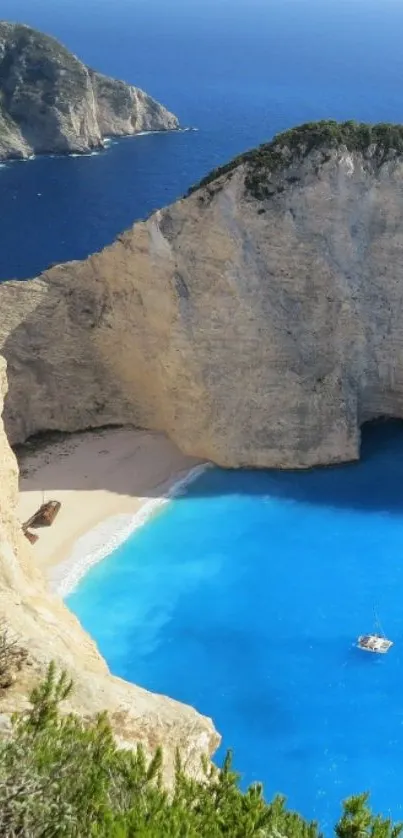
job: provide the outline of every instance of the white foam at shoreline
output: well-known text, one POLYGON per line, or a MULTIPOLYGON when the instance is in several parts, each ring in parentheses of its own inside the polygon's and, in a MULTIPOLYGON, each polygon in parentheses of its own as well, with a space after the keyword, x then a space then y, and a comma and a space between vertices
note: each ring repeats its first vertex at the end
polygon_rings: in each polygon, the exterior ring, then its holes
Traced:
POLYGON ((173 484, 165 494, 158 498, 140 499, 145 501, 135 515, 125 514, 119 515, 106 519, 88 533, 78 539, 68 559, 56 566, 51 574, 50 583, 51 591, 64 598, 75 589, 83 577, 91 567, 101 561, 127 540, 130 535, 147 521, 160 508, 165 505, 173 498, 180 496, 190 484, 196 480, 211 464, 205 463, 192 469, 183 477, 173 484))
MULTIPOLYGON (((178 133, 195 132, 199 130, 197 127, 180 127, 178 128, 153 130, 136 132, 135 134, 107 137, 103 137, 104 147, 96 151, 70 152, 53 153, 36 155, 32 154, 26 157, 16 158, 11 158, 7 160, 7 164, 12 163, 19 163, 32 161, 41 157, 50 159, 53 158, 87 158, 93 156, 98 156, 109 149, 112 145, 116 145, 120 140, 127 139, 132 139, 138 137, 155 134, 159 134, 164 135, 172 133, 178 133)), ((6 163, 0 163, 0 168, 4 167, 6 163)))

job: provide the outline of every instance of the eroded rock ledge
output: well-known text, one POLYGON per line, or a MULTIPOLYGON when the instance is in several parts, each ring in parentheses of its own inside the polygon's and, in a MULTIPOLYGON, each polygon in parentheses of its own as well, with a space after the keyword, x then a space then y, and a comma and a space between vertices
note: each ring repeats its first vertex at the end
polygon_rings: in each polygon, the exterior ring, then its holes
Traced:
POLYGON ((0 286, 0 347, 8 361, 10 388, 5 410, 6 429, 13 443, 45 429, 72 431, 127 421, 140 427, 166 432, 186 453, 230 467, 306 467, 358 458, 361 423, 381 415, 403 416, 403 328, 400 308, 403 297, 403 131, 402 127, 320 123, 291 131, 212 175, 189 196, 132 227, 111 246, 85 260, 60 265, 27 282, 11 282, 0 286))
POLYGON ((0 21, 0 159, 26 158, 35 153, 83 153, 103 147, 105 136, 126 136, 147 130, 158 131, 177 129, 179 125, 177 118, 165 108, 140 89, 91 70, 56 40, 27 26, 0 21))

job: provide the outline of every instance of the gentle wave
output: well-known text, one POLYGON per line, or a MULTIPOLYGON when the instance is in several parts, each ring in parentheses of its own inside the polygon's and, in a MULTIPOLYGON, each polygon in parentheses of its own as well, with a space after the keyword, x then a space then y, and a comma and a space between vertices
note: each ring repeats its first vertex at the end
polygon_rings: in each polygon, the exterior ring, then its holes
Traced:
POLYGON ((74 590, 91 567, 104 559, 126 541, 133 532, 149 520, 158 509, 167 504, 170 500, 183 494, 188 486, 196 480, 211 464, 205 463, 192 469, 183 477, 174 483, 162 497, 146 499, 138 512, 133 515, 120 515, 108 518, 82 537, 78 539, 69 558, 55 567, 51 574, 50 587, 52 591, 60 596, 65 597, 74 590))

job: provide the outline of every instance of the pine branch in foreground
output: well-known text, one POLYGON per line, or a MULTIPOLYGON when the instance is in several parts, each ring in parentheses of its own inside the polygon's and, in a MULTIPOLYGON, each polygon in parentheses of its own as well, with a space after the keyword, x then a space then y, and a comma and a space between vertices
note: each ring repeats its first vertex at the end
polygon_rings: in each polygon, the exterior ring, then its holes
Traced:
MULTIPOLYGON (((287 809, 285 798, 278 796, 269 804, 264 799, 262 786, 256 783, 243 792, 239 789, 239 778, 232 766, 232 755, 228 753, 220 770, 203 760, 203 780, 188 778, 177 754, 174 790, 169 795, 162 784, 163 753, 159 748, 149 761, 140 745, 133 751, 120 750, 117 746, 106 714, 101 714, 89 724, 74 714, 64 715, 59 706, 71 693, 73 686, 66 673, 58 673, 52 663, 44 681, 33 690, 29 712, 14 716, 12 738, 0 743, 0 838, 222 838, 323 838, 316 823, 307 821, 298 814, 287 809)), ((344 804, 341 817, 335 828, 336 838, 400 838, 403 827, 371 812, 367 794, 349 798, 344 804)))

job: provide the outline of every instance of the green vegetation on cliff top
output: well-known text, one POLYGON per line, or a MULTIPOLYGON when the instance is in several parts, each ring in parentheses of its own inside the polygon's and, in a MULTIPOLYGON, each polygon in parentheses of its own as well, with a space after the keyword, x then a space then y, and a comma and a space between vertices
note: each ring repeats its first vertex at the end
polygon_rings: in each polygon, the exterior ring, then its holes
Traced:
POLYGON ((371 158, 376 165, 380 165, 390 156, 403 153, 403 125, 381 123, 373 125, 351 121, 340 123, 330 120, 304 124, 276 135, 272 141, 240 155, 227 164, 212 171, 196 185, 189 190, 189 194, 202 187, 208 186, 222 176, 230 173, 241 164, 246 164, 247 168, 245 183, 247 189, 255 198, 262 198, 272 194, 267 188, 267 178, 278 171, 286 169, 294 162, 301 160, 314 150, 321 150, 325 153, 344 145, 349 151, 358 151, 371 158))
MULTIPOLYGON (((317 825, 288 810, 284 798, 278 796, 270 803, 265 802, 261 785, 257 783, 242 793, 228 755, 220 772, 205 761, 203 781, 191 779, 183 771, 178 756, 174 788, 169 795, 162 785, 162 752, 157 750, 152 760, 147 760, 140 746, 135 752, 117 748, 106 714, 86 723, 76 715, 61 715, 58 705, 71 694, 72 684, 64 673, 59 677, 51 664, 46 680, 32 692, 30 710, 14 717, 11 737, 0 742, 0 835, 4 838, 136 838, 270 838, 321 838, 317 825)), ((402 826, 380 816, 374 816, 368 806, 368 796, 364 794, 349 799, 344 804, 341 817, 335 828, 336 838, 400 838, 402 826)))

